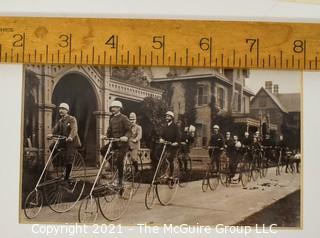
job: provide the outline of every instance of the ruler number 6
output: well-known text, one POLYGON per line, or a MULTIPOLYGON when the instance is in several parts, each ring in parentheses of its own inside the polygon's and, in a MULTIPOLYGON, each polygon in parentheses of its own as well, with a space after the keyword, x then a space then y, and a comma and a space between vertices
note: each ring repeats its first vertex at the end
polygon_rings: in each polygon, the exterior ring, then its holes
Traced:
POLYGON ((205 38, 201 38, 199 44, 200 49, 204 51, 206 51, 210 49, 211 47, 212 42, 212 38, 210 37, 211 38, 207 38, 203 37, 205 38))

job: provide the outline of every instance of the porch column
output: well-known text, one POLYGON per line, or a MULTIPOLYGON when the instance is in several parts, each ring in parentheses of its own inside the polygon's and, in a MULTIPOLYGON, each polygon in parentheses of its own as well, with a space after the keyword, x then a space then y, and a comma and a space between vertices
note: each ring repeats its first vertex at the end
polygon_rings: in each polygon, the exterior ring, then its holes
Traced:
POLYGON ((106 135, 107 129, 108 127, 109 117, 108 113, 101 111, 95 111, 94 113, 96 120, 96 142, 97 140, 96 147, 96 151, 95 155, 96 159, 96 164, 99 165, 102 159, 100 155, 100 148, 104 145, 104 141, 100 139, 102 135, 106 135))
POLYGON ((41 73, 39 87, 39 96, 38 100, 39 104, 38 105, 39 109, 38 122, 38 129, 39 157, 42 163, 47 160, 50 153, 49 147, 50 143, 46 138, 47 134, 51 133, 53 125, 52 124, 52 113, 56 106, 51 102, 52 94, 53 91, 52 76, 50 73, 50 66, 41 66, 39 70, 41 73))

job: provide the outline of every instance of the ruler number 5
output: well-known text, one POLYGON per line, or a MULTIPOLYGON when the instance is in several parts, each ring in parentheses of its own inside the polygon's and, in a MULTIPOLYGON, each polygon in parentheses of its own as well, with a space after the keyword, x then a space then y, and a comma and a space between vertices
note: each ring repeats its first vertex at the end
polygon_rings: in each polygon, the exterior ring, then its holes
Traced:
POLYGON ((164 36, 153 36, 153 43, 152 48, 156 49, 160 49, 163 48, 164 42, 164 36))

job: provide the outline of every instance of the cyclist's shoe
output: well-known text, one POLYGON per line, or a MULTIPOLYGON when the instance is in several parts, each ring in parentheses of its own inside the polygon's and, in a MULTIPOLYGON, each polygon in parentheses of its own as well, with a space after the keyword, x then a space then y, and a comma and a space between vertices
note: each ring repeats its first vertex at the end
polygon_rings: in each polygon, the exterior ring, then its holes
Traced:
POLYGON ((73 193, 75 186, 75 182, 73 180, 69 179, 65 179, 63 182, 64 189, 69 193, 73 193))

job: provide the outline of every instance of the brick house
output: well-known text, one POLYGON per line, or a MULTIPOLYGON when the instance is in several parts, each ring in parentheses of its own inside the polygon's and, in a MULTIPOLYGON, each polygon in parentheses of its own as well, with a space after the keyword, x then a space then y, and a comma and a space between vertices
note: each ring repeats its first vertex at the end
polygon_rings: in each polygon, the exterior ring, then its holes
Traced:
POLYGON ((262 87, 252 99, 250 103, 250 113, 252 117, 258 118, 261 122, 261 130, 262 134, 270 133, 276 142, 281 134, 283 136, 289 146, 293 148, 300 148, 300 117, 301 111, 300 107, 301 103, 300 98, 300 93, 279 93, 279 86, 276 84, 273 85, 272 81, 265 81, 265 87, 262 87))

